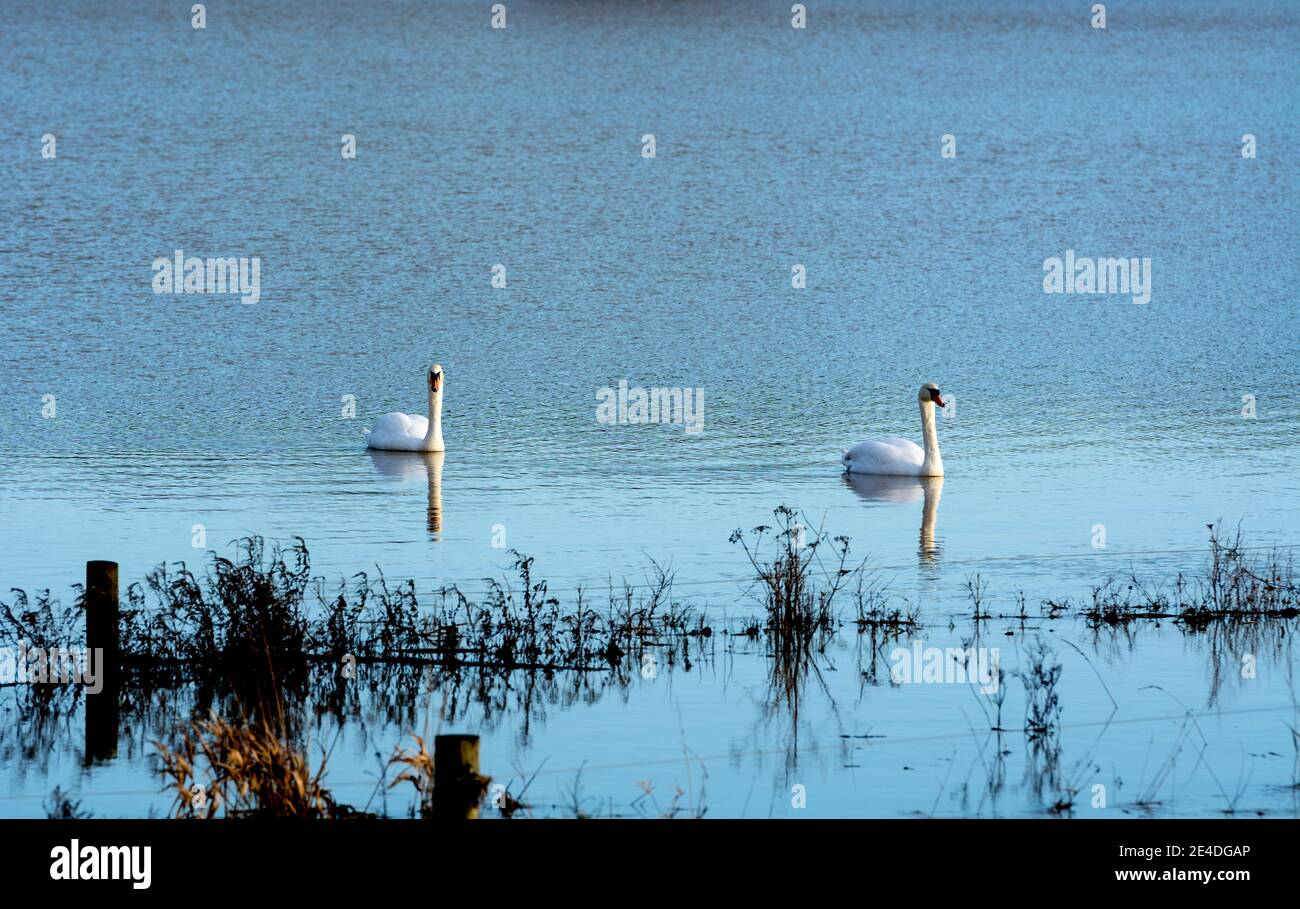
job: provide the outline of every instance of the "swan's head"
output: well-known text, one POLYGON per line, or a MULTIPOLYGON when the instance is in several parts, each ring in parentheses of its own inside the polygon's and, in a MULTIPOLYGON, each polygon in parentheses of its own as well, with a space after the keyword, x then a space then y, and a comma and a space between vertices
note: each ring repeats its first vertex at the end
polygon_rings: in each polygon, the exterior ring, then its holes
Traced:
POLYGON ((440 364, 433 364, 428 371, 428 386, 431 394, 437 393, 441 390, 443 382, 443 371, 440 364))
POLYGON ((936 404, 940 407, 944 407, 945 403, 942 398, 938 386, 932 382, 928 382, 921 386, 918 395, 919 402, 932 402, 936 404))

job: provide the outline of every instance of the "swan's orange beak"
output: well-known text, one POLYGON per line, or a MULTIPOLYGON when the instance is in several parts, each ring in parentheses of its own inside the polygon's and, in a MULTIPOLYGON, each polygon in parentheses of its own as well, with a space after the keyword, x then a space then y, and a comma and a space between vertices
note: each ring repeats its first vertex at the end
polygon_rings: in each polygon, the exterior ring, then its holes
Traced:
POLYGON ((431 392, 437 392, 440 386, 441 374, 430 372, 429 385, 431 392))
POLYGON ((931 399, 940 407, 944 407, 945 403, 942 399, 940 393, 937 391, 931 391, 931 399))

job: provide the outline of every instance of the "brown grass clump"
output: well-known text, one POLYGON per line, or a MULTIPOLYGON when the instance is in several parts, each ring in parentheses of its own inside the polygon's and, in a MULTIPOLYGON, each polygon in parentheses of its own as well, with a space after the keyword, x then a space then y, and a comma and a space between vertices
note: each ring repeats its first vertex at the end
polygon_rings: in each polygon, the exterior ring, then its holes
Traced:
POLYGON ((175 816, 183 818, 284 817, 331 819, 349 812, 341 808, 321 782, 325 772, 325 758, 313 773, 304 753, 265 720, 244 725, 233 724, 215 715, 194 722, 174 750, 161 742, 156 742, 162 761, 162 773, 176 793, 175 816), (200 781, 200 772, 208 775, 200 781))
POLYGON ((413 737, 418 748, 414 752, 400 747, 388 763, 405 765, 407 769, 398 774, 389 788, 395 787, 404 782, 410 782, 419 794, 419 809, 422 817, 433 817, 434 760, 423 738, 415 734, 413 737))

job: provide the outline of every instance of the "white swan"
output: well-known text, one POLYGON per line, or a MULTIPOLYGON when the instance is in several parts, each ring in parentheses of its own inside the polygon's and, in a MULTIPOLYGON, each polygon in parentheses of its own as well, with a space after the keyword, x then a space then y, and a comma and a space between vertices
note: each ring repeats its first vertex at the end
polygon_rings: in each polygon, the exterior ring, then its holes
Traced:
POLYGON ((943 476, 944 470, 936 433, 934 405, 945 406, 938 388, 932 381, 919 388, 918 399, 921 415, 924 449, 907 439, 891 437, 861 443, 842 452, 841 462, 848 473, 921 477, 928 476, 943 476))
POLYGON ((367 435, 367 448, 387 450, 433 452, 445 451, 441 426, 441 413, 443 389, 443 370, 438 363, 429 368, 427 376, 429 417, 393 412, 385 414, 379 418, 371 429, 362 431, 367 435))

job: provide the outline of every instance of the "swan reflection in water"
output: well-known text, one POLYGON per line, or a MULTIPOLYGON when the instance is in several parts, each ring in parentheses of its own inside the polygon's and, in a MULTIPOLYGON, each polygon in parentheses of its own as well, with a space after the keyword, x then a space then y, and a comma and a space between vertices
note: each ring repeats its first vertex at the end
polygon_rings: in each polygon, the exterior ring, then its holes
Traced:
POLYGON ((936 562, 941 555, 941 544, 936 541, 935 528, 938 508, 941 497, 944 480, 943 476, 917 477, 887 476, 853 473, 844 473, 843 480, 859 498, 871 502, 903 504, 923 498, 922 519, 919 537, 918 555, 924 562, 936 562))
POLYGON ((384 477, 404 483, 416 481, 423 477, 427 483, 427 500, 426 523, 427 529, 436 540, 440 538, 443 518, 442 509, 441 478, 446 452, 414 452, 367 449, 368 453, 378 472, 384 477))

